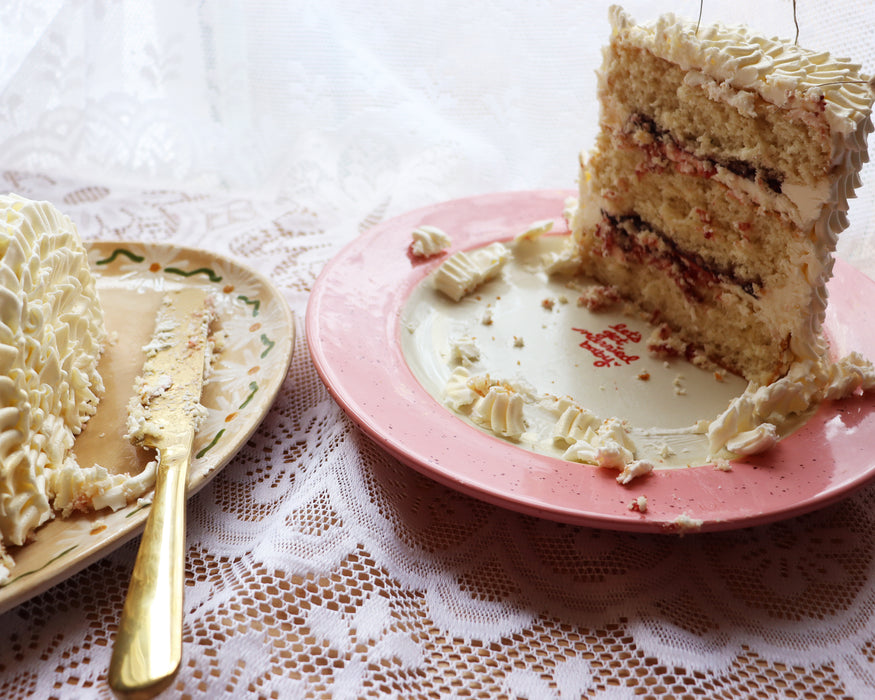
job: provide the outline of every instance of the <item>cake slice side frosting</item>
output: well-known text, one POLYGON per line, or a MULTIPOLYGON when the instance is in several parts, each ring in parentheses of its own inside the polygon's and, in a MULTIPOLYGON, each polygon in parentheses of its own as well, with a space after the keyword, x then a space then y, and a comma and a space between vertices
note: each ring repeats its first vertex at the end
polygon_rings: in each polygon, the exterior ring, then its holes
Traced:
POLYGON ((71 220, 47 202, 34 202, 15 195, 0 196, 0 344, 0 530, 4 544, 23 545, 32 531, 53 516, 55 474, 71 464, 73 440, 93 414, 104 388, 97 364, 107 337, 95 282, 88 267, 86 251, 71 220))

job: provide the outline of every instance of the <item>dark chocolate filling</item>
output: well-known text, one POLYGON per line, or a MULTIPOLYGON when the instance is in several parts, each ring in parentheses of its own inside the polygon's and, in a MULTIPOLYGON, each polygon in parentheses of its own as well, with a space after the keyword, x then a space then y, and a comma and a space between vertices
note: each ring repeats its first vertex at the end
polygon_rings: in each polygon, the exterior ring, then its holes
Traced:
POLYGON ((723 267, 710 264, 700 255, 683 250, 662 232, 649 225, 638 214, 614 215, 602 210, 603 221, 598 227, 596 235, 604 241, 605 255, 610 255, 614 247, 619 248, 627 259, 638 264, 653 263, 672 277, 685 294, 698 301, 702 301, 701 289, 723 283, 736 285, 752 297, 757 298, 762 287, 762 280, 741 277, 730 267, 723 267), (650 232, 665 246, 647 245, 639 235, 650 232))
POLYGON ((722 158, 715 156, 698 156, 678 142, 670 132, 658 126, 653 118, 642 113, 635 113, 629 117, 625 131, 630 133, 636 130, 643 130, 647 132, 660 144, 672 146, 704 162, 705 170, 715 170, 718 165, 743 178, 756 182, 761 182, 772 191, 778 194, 782 192, 783 177, 781 173, 771 168, 756 165, 747 161, 731 158, 722 158))

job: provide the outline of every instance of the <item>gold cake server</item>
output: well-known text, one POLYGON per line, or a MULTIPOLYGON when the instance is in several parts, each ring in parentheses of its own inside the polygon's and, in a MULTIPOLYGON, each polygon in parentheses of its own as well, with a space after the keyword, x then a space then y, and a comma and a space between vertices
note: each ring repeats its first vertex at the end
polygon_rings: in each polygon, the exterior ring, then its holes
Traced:
POLYGON ((156 318, 156 330, 149 345, 132 412, 141 414, 135 422, 139 427, 132 439, 159 452, 154 496, 134 567, 116 638, 109 670, 109 684, 118 694, 150 696, 168 685, 180 666, 182 654, 183 595, 185 550, 185 498, 193 441, 202 408, 200 403, 205 367, 210 317, 205 290, 190 287, 165 295, 156 318))

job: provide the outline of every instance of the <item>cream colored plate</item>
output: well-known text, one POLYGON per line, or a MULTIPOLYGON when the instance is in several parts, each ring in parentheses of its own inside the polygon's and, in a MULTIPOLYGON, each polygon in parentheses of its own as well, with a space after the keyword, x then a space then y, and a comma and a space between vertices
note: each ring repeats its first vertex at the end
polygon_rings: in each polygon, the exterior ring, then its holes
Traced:
MULTIPOLYGON (((75 451, 82 468, 98 463, 113 472, 138 473, 155 453, 133 447, 124 438, 127 403, 144 360, 142 348, 152 334, 155 313, 164 290, 186 285, 199 285, 213 291, 222 328, 227 332, 226 346, 215 362, 211 381, 204 387, 203 402, 210 412, 196 439, 189 481, 189 495, 194 494, 226 465, 256 429, 268 411, 288 371, 294 340, 294 321, 282 294, 265 277, 228 259, 207 252, 170 245, 102 242, 88 244, 90 265, 98 277, 98 286, 111 339, 99 366, 107 389, 98 410, 76 442, 75 451)), ((132 504, 121 510, 75 515, 65 519, 57 518, 37 530, 31 543, 9 550, 16 562, 8 582, 0 590, 0 613, 49 588, 102 557, 142 531, 148 514, 148 505, 132 504)))

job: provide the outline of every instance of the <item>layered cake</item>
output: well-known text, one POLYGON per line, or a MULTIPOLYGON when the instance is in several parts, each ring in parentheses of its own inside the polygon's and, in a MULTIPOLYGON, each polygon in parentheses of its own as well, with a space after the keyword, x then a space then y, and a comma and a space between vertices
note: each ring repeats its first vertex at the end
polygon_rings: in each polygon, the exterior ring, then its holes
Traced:
POLYGON ((86 473, 79 469, 72 451, 74 438, 95 411, 104 386, 97 365, 106 336, 101 308, 85 251, 74 224, 49 203, 30 201, 15 195, 0 196, 0 215, 4 219, 0 234, 0 536, 0 580, 6 577, 11 562, 5 547, 24 544, 31 532, 58 512, 94 507, 95 481, 111 482, 104 469, 86 473))
POLYGON ((636 25, 618 6, 610 9, 612 32, 598 75, 600 130, 593 150, 580 160, 580 202, 572 220, 573 237, 583 272, 642 310, 666 338, 670 337, 761 387, 786 376, 795 363, 820 361, 825 351, 821 330, 837 234, 847 226, 847 201, 859 184, 858 171, 867 158, 866 138, 872 127, 873 85, 856 64, 797 47, 792 42, 755 36, 745 27, 701 26, 666 15, 649 24, 636 25))

